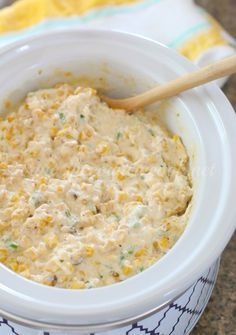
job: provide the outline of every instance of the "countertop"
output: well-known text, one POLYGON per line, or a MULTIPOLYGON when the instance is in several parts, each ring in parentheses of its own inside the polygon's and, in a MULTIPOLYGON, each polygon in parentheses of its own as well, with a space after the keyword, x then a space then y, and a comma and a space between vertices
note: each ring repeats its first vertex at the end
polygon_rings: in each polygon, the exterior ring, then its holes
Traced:
MULTIPOLYGON (((205 311, 191 335, 236 335, 236 233, 234 235, 224 252, 222 256, 220 269, 218 279, 209 303, 205 311)), ((236 0, 197 0, 196 2, 208 10, 225 28, 232 36, 236 37, 236 0)), ((229 79, 223 90, 236 110, 236 74, 229 79)))

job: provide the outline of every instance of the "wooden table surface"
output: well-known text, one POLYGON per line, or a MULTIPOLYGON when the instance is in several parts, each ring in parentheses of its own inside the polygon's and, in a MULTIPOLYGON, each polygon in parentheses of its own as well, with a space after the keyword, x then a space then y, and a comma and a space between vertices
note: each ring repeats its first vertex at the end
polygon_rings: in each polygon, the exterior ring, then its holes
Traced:
MULTIPOLYGON (((193 331, 191 335, 236 335, 236 233, 224 252, 222 258, 220 270, 217 282, 213 294, 207 307, 196 327, 193 331)), ((202 6, 218 20, 230 34, 236 38, 236 0, 196 0, 197 3, 202 6)), ((223 90, 236 110, 236 74, 229 79, 223 90)))

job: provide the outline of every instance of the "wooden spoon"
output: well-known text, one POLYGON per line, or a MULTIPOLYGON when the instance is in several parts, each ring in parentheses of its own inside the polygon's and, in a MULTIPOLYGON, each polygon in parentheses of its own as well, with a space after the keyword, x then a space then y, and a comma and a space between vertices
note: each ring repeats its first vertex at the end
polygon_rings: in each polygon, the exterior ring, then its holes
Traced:
POLYGON ((234 55, 197 70, 193 72, 188 73, 180 77, 169 82, 155 87, 150 90, 133 97, 128 98, 124 99, 114 99, 104 96, 100 97, 112 108, 119 109, 123 109, 127 111, 132 111, 163 99, 175 96, 180 93, 187 90, 201 85, 236 72, 236 55, 234 55))

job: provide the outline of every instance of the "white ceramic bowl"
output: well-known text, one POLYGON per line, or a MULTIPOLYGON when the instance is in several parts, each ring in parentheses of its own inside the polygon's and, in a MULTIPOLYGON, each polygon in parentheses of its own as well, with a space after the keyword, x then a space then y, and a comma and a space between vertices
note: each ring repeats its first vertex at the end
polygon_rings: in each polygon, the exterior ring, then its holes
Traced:
MULTIPOLYGON (((82 326, 91 331, 98 329, 98 325, 119 324, 159 308, 185 291, 220 255, 234 230, 236 218, 235 198, 236 194, 236 178, 233 170, 236 164, 236 120, 233 109, 221 91, 213 84, 189 91, 170 101, 169 109, 163 111, 163 118, 173 132, 180 134, 190 155, 195 192, 192 215, 187 229, 171 251, 157 263, 142 273, 118 284, 100 288, 76 291, 47 287, 25 279, 0 265, 0 313, 26 323, 35 325, 48 324, 55 328, 60 327, 68 328, 82 326)), ((110 93, 119 96, 127 96, 131 93, 146 89, 157 82, 162 83, 194 69, 193 65, 175 52, 157 43, 140 37, 117 32, 69 30, 60 32, 55 32, 27 39, 11 46, 0 55, 0 102, 4 104, 4 100, 9 99, 16 102, 30 90, 51 85, 56 82, 69 80, 63 71, 71 71, 76 75, 94 79, 95 85, 105 85, 110 93)))

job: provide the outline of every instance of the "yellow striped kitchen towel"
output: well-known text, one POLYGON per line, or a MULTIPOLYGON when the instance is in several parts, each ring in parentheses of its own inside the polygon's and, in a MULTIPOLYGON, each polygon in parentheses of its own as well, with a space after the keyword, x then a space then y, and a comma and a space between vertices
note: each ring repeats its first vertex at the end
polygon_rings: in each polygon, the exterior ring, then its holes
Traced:
POLYGON ((235 51, 235 40, 228 34, 224 30, 218 23, 201 8, 196 5, 193 0, 81 0, 18 0, 11 5, 0 10, 0 45, 5 45, 23 37, 39 33, 46 30, 73 27, 90 28, 113 29, 138 34, 158 41, 168 46, 176 49, 185 56, 194 62, 200 65, 204 65, 220 58, 233 54, 235 51))

